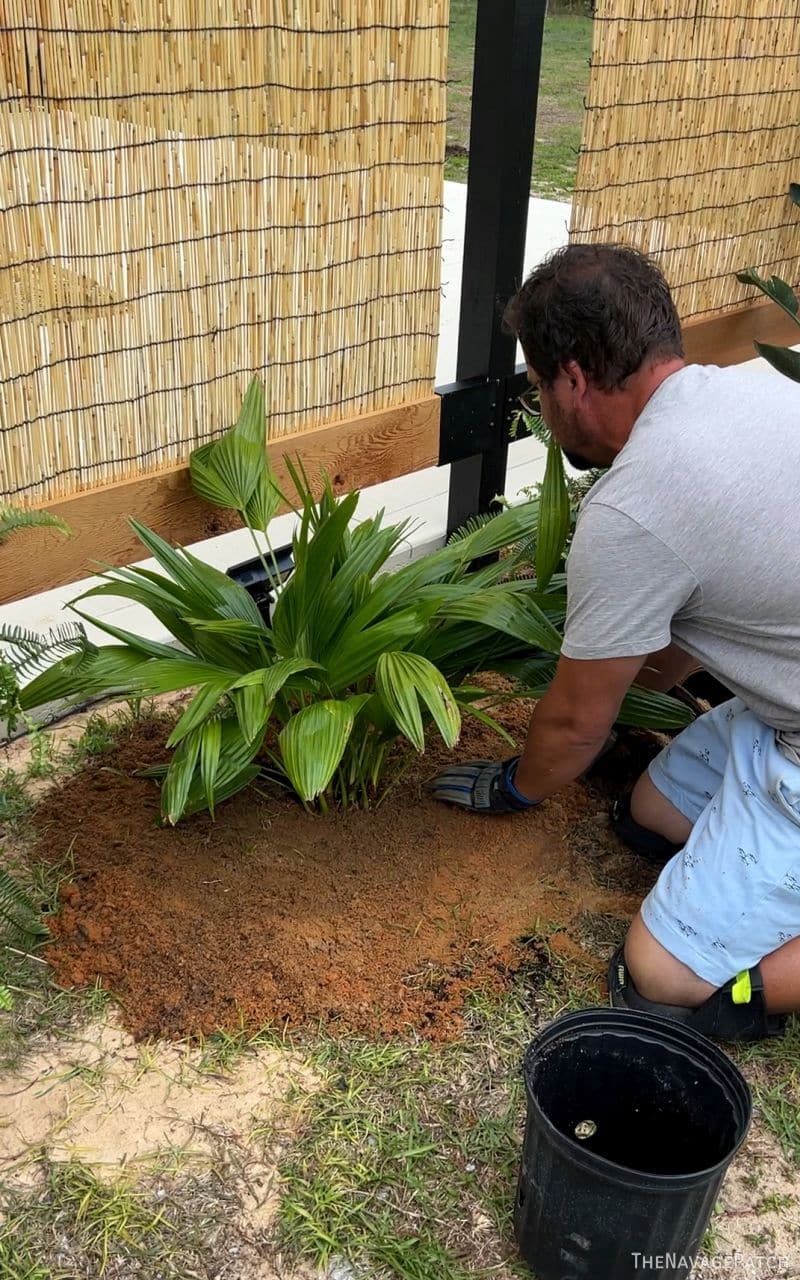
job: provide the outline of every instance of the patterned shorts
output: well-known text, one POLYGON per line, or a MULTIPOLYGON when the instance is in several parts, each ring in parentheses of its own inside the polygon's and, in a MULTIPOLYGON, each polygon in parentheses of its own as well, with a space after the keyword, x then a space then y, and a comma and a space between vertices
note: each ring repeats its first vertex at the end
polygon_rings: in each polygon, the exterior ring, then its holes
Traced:
POLYGON ((719 987, 738 972, 753 967, 766 955, 800 934, 800 766, 789 760, 777 747, 775 733, 736 697, 704 715, 682 732, 649 766, 649 774, 656 788, 695 824, 685 847, 667 864, 642 907, 643 922, 658 941, 704 980, 719 987))

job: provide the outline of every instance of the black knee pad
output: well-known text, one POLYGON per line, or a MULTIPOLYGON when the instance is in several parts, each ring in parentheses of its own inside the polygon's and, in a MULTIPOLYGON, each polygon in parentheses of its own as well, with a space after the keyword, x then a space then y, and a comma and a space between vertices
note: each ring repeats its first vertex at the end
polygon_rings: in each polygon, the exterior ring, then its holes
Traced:
POLYGON ((683 846, 670 841, 663 836, 639 824, 632 818, 630 810, 630 792, 614 801, 611 811, 611 820, 612 828, 620 840, 633 851, 648 860, 658 865, 663 865, 673 857, 683 846))

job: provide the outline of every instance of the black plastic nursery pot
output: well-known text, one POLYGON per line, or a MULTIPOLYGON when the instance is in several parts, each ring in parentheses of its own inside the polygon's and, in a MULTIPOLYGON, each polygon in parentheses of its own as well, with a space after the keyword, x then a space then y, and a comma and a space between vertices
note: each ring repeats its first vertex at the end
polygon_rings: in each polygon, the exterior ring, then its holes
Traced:
POLYGON ((522 1255, 539 1280, 684 1280, 689 1276, 728 1166, 745 1137, 753 1108, 746 1080, 727 1056, 706 1038, 674 1021, 648 1014, 610 1009, 592 1009, 565 1016, 543 1030, 529 1046, 524 1065, 528 1112, 515 1209, 515 1231, 522 1255))

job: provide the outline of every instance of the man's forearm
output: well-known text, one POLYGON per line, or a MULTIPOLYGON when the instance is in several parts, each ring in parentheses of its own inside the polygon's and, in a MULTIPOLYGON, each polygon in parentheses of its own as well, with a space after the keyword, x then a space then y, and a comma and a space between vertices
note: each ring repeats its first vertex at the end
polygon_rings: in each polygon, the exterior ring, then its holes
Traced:
POLYGON ((516 770, 515 785, 527 797, 537 800, 543 799, 582 775, 602 749, 612 728, 613 720, 603 729, 588 731, 572 719, 549 693, 535 707, 529 727, 525 748, 516 770))

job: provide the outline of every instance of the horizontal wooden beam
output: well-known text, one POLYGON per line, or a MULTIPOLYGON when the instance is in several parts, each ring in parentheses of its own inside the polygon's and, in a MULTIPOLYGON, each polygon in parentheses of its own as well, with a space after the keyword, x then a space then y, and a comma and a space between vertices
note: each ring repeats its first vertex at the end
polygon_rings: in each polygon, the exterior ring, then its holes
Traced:
POLYGON ((754 340, 781 346, 800 344, 800 329, 782 309, 769 300, 764 299, 733 311, 718 313, 683 323, 683 332, 686 360, 691 363, 726 365, 736 364, 757 357, 754 340))
MULTIPOLYGON (((237 515, 211 506, 194 496, 186 466, 120 482, 42 505, 68 523, 73 533, 68 539, 49 529, 19 530, 0 546, 0 604, 87 577, 98 571, 98 565, 124 565, 145 558, 143 549, 126 521, 132 515, 173 544, 187 546, 240 526, 237 515)), ((364 488, 438 463, 440 400, 433 394, 428 398, 269 442, 270 458, 282 488, 291 494, 292 490, 284 459, 300 457, 312 481, 326 471, 338 492, 364 488)))

